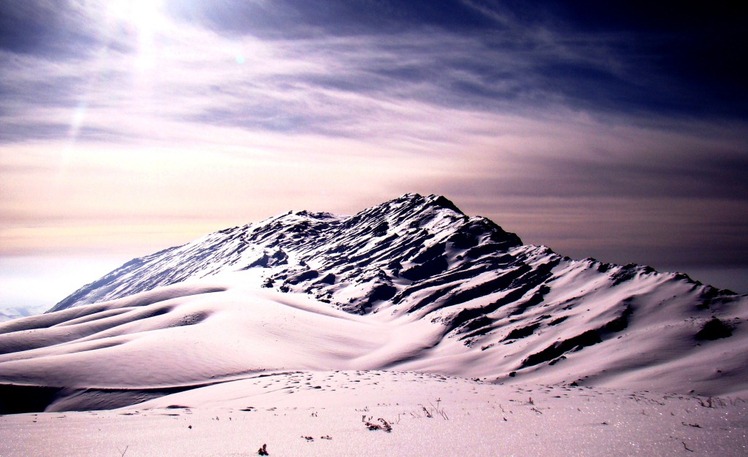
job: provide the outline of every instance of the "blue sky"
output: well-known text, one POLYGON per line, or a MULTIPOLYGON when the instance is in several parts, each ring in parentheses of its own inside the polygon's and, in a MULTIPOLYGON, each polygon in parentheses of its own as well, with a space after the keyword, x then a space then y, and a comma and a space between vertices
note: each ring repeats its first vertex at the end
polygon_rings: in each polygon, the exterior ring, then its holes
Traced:
POLYGON ((124 261, 225 227, 250 222, 296 208, 348 214, 410 191, 444 194, 469 214, 485 215, 530 243, 545 244, 565 255, 622 263, 633 262, 686 271, 690 268, 746 268, 748 259, 748 88, 746 7, 635 2, 410 1, 362 0, 309 2, 256 0, 0 1, 0 258, 103 256, 124 261))

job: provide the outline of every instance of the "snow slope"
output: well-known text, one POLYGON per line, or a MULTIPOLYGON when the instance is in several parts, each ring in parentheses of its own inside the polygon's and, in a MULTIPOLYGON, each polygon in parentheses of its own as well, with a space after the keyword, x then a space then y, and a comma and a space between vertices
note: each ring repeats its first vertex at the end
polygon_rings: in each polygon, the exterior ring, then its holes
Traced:
MULTIPOLYGON (((645 309, 650 317, 622 328, 605 330, 616 314, 578 312, 556 317, 564 320, 520 338, 530 322, 542 322, 536 317, 512 323, 480 338, 481 344, 466 344, 444 321, 425 318, 419 313, 380 313, 361 315, 344 312, 306 295, 273 291, 243 284, 244 273, 231 277, 163 287, 122 299, 68 309, 0 324, 0 383, 10 390, 22 386, 65 388, 51 393, 47 410, 96 409, 120 406, 171 392, 282 370, 382 370, 415 371, 481 378, 491 382, 532 381, 542 383, 607 386, 714 395, 739 395, 747 392, 744 349, 748 340, 739 325, 728 338, 698 341, 698 322, 681 319, 677 314, 645 309), (579 338, 596 330, 616 335, 601 342, 579 338), (547 356, 548 348, 559 348, 547 356), (573 346, 563 343, 575 338, 573 346)), ((729 320, 746 319, 744 315, 730 314, 729 320)), ((21 404, 18 411, 31 409, 21 404)))
POLYGON ((589 456, 614 455, 671 456, 744 456, 748 451, 748 403, 737 397, 706 398, 590 387, 521 385, 506 386, 434 374, 387 371, 297 371, 270 373, 160 397, 131 407, 106 411, 0 415, 0 455, 7 456, 192 456, 255 456, 263 446, 270 456, 530 456, 589 456), (383 420, 392 427, 389 432, 366 425, 384 426, 383 420))

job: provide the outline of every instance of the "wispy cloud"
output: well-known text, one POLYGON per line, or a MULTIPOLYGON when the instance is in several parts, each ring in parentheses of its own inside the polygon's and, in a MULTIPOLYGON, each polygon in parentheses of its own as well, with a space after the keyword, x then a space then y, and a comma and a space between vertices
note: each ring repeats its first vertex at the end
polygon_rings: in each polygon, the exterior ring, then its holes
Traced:
POLYGON ((722 250, 714 248, 711 261, 720 261, 732 245, 732 259, 744 258, 748 247, 734 236, 734 227, 746 227, 746 120, 729 109, 691 109, 700 98, 656 70, 656 56, 628 43, 632 32, 569 30, 547 18, 528 22, 493 2, 451 2, 448 14, 429 13, 421 23, 412 19, 413 7, 393 4, 370 17, 361 11, 366 2, 331 5, 340 22, 295 2, 166 2, 167 9, 153 10, 147 30, 140 30, 136 18, 113 14, 105 2, 71 2, 65 9, 45 1, 8 10, 33 28, 57 13, 54 30, 32 41, 13 29, 0 52, 0 169, 3 185, 0 234, 14 250, 30 249, 39 237, 51 240, 54 226, 73 234, 74 227, 95 226, 102 234, 119 224, 137 232, 183 230, 191 233, 268 216, 295 207, 348 213, 406 191, 443 192, 471 211, 485 214, 537 241, 578 254, 584 249, 574 233, 597 240, 600 255, 615 252, 616 260, 624 259, 626 247, 643 252, 668 238, 663 231, 642 248, 631 246, 652 227, 702 227, 679 232, 684 243, 714 244, 709 237, 718 232, 722 250), (622 247, 613 249, 609 234, 619 230, 622 247), (562 228, 538 222, 556 220, 562 228))

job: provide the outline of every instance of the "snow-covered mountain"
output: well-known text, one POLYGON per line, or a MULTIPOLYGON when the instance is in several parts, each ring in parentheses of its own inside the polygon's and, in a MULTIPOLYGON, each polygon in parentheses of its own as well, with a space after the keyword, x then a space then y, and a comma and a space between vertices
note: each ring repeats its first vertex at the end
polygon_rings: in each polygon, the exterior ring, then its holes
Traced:
POLYGON ((241 378, 272 370, 320 370, 379 369, 428 372, 478 378, 509 384, 518 380, 569 385, 597 385, 713 395, 748 392, 748 332, 743 321, 748 317, 748 297, 698 283, 683 274, 660 273, 646 266, 605 264, 592 259, 572 260, 541 246, 524 245, 520 238, 482 217, 468 217, 444 197, 409 194, 344 218, 325 213, 292 212, 254 224, 219 231, 187 244, 135 259, 67 297, 46 314, 0 324, 0 385, 53 388, 58 408, 82 408, 131 402, 177 390, 241 378))
MULTIPOLYGON (((292 212, 257 223, 223 230, 186 244, 131 261, 97 281, 82 288, 56 305, 54 311, 81 304, 98 302, 126 296, 158 287, 232 271, 255 270, 263 275, 262 285, 282 291, 309 293, 346 311, 361 314, 373 312, 381 301, 415 304, 423 300, 412 295, 427 284, 444 286, 489 272, 512 273, 505 277, 506 282, 524 276, 531 281, 525 261, 551 255, 550 251, 536 248, 512 250, 523 245, 519 238, 484 218, 469 218, 443 197, 409 194, 400 198, 366 210, 352 217, 337 217, 327 213, 292 212)), ((558 262, 555 258, 540 262, 558 262)))

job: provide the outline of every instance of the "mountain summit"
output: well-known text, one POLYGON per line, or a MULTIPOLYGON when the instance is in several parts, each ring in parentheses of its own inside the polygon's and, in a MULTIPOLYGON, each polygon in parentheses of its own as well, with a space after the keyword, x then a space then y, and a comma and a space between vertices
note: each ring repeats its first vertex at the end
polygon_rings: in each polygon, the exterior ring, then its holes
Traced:
POLYGON ((189 243, 135 259, 67 297, 46 314, 0 324, 0 385, 50 386, 73 393, 55 401, 56 408, 84 408, 117 398, 120 405, 148 395, 242 378, 273 370, 373 370, 418 371, 477 378, 500 383, 523 381, 572 385, 597 385, 712 395, 748 392, 748 370, 743 352, 748 342, 748 298, 699 283, 682 274, 658 272, 648 266, 604 264, 593 259, 575 260, 556 254, 547 247, 527 245, 486 218, 467 216, 444 196, 409 194, 343 218, 326 213, 291 212, 256 223, 222 230, 189 243))
POLYGON ((263 285, 285 291, 311 293, 321 300, 331 302, 348 311, 364 314, 372 310, 376 302, 392 298, 397 289, 392 282, 414 282, 446 274, 469 271, 475 274, 501 266, 509 249, 523 244, 517 235, 506 232, 488 219, 467 216, 444 196, 407 194, 399 198, 365 210, 351 217, 337 217, 328 213, 290 212, 261 222, 219 231, 192 242, 131 261, 100 279, 82 288, 60 302, 51 311, 57 311, 68 307, 114 299, 168 285, 228 272, 255 269, 263 273, 263 285), (366 285, 367 294, 341 299, 340 292, 354 285, 366 285))

